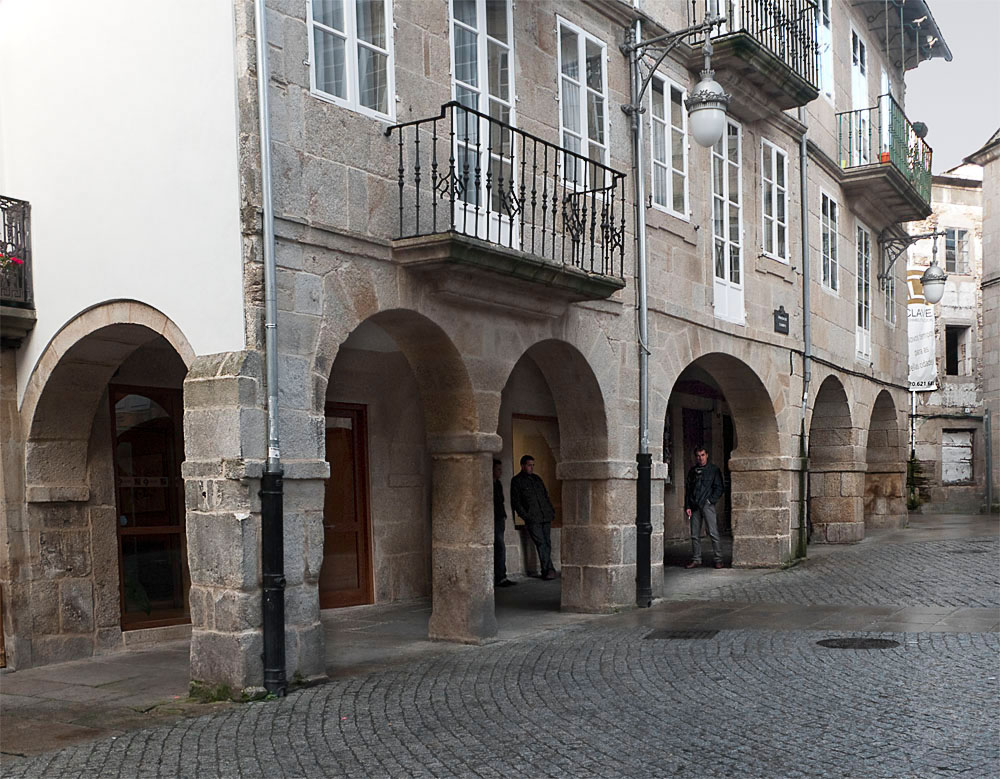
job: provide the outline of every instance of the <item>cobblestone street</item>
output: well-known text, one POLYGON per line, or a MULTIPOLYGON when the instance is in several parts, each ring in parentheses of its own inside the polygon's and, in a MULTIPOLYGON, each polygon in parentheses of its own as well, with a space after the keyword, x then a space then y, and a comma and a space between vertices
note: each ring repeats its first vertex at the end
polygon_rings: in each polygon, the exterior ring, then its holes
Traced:
POLYGON ((345 675, 277 701, 254 703, 29 758, 4 756, 3 776, 76 777, 562 776, 839 777, 995 776, 1000 770, 998 715, 1000 663, 1000 551, 993 522, 979 518, 971 537, 935 538, 900 531, 883 540, 821 551, 798 567, 748 577, 737 571, 668 571, 668 583, 697 576, 707 584, 694 599, 664 601, 647 610, 590 619, 482 647, 452 649, 376 671, 345 675), (826 648, 817 641, 850 637, 888 639, 899 645, 883 649, 826 648))

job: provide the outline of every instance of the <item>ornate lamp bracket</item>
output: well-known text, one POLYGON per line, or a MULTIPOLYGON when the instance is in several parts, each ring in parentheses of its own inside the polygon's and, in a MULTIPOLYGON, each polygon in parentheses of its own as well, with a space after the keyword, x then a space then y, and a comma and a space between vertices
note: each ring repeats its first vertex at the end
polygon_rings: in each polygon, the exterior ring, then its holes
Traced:
POLYGON ((935 231, 921 234, 900 236, 892 233, 887 229, 880 234, 878 241, 881 250, 881 262, 882 268, 877 277, 880 283, 881 289, 885 289, 892 268, 898 258, 912 245, 918 241, 929 238, 935 239, 934 250, 936 255, 936 241, 937 237, 946 235, 943 231, 935 231))

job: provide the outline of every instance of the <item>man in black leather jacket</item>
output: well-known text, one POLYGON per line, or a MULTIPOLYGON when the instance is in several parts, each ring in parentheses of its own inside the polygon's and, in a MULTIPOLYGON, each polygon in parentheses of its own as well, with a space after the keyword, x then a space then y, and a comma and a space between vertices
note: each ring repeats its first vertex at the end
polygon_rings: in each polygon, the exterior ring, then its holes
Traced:
POLYGON ((521 471, 512 478, 510 490, 511 508, 525 520, 526 529, 537 548, 542 578, 549 580, 554 579, 558 576, 551 559, 551 524, 555 514, 542 479, 533 473, 535 459, 530 455, 525 455, 520 459, 521 471))
POLYGON ((720 537, 718 530, 715 504, 724 493, 723 477, 719 468, 708 461, 708 456, 704 447, 699 446, 694 451, 696 463, 688 472, 685 482, 685 510, 690 522, 692 557, 685 567, 690 569, 702 565, 701 542, 701 532, 703 523, 712 542, 715 569, 723 568, 720 537))

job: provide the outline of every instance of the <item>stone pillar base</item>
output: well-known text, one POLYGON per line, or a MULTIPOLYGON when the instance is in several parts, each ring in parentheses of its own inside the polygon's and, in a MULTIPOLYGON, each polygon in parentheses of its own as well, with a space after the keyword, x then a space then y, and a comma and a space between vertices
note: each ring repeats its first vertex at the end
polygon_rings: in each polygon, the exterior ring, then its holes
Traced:
POLYGON ((794 485, 801 467, 801 459, 788 457, 736 457, 729 460, 732 487, 733 568, 775 567, 785 564, 792 559, 792 509, 799 504, 793 503, 794 485))
POLYGON ((810 464, 809 472, 810 486, 809 509, 812 526, 811 542, 816 543, 855 543, 863 539, 865 530, 864 515, 864 487, 867 465, 861 461, 834 463, 810 464))

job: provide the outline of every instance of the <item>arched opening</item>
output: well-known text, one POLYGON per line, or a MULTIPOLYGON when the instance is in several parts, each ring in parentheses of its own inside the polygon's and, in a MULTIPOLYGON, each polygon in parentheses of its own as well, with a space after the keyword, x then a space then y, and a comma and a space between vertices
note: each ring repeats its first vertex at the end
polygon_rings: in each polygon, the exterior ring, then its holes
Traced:
POLYGON ((711 566, 716 560, 716 549, 710 538, 700 541, 707 528, 702 524, 697 535, 685 511, 685 480, 695 462, 695 447, 705 447, 709 460, 723 471, 724 495, 714 504, 721 545, 719 556, 722 564, 740 567, 778 565, 791 557, 791 525, 792 471, 780 455, 777 423, 771 399, 759 376, 746 364, 731 355, 713 353, 696 359, 680 373, 671 390, 664 421, 663 454, 668 479, 664 495, 664 536, 665 564, 675 565, 697 560, 711 566))
POLYGON ((634 527, 611 509, 612 497, 619 488, 615 475, 609 471, 606 411, 602 392, 588 361, 576 348, 562 341, 546 340, 530 347, 515 364, 502 391, 497 431, 503 441, 501 482, 508 510, 504 534, 508 574, 543 574, 532 532, 539 538, 544 529, 515 525, 511 479, 520 472, 522 455, 531 454, 535 460, 535 474, 541 478, 555 511, 550 533, 552 563, 559 572, 559 582, 551 581, 536 606, 581 611, 602 611, 634 601, 634 559, 628 558, 635 545, 634 527))
POLYGON ((489 563, 492 556, 488 493, 492 452, 480 451, 473 393, 461 356, 446 333, 424 316, 411 311, 395 310, 376 314, 358 325, 339 347, 326 390, 326 456, 332 470, 325 495, 323 560, 318 578, 321 608, 366 604, 384 604, 432 595, 431 637, 475 642, 495 634, 489 563))
POLYGON ((907 514, 905 489, 906 473, 905 446, 902 439, 895 405, 889 393, 884 390, 879 393, 872 411, 867 440, 864 492, 864 521, 866 527, 884 527, 897 528, 906 526, 907 514))
POLYGON ((820 386, 813 409, 809 435, 809 513, 812 529, 811 542, 852 543, 864 538, 863 501, 865 463, 859 463, 856 453, 857 434, 853 424, 847 394, 841 382, 835 376, 828 376, 820 386))
MULTIPOLYGON (((28 576, 13 597, 30 603, 30 629, 19 631, 31 637, 29 656, 17 658, 19 666, 36 665, 123 648, 129 631, 162 628, 143 637, 176 638, 190 633, 189 578, 185 526, 185 499, 180 467, 184 452, 182 387, 192 353, 171 325, 172 340, 144 325, 124 323, 108 325, 86 332, 87 313, 58 334, 49 351, 61 354, 50 372, 44 373, 47 358, 44 354, 26 392, 25 487, 25 525, 30 536, 37 538, 38 554, 27 559, 28 576)), ((144 316, 165 318, 150 309, 144 316)))

